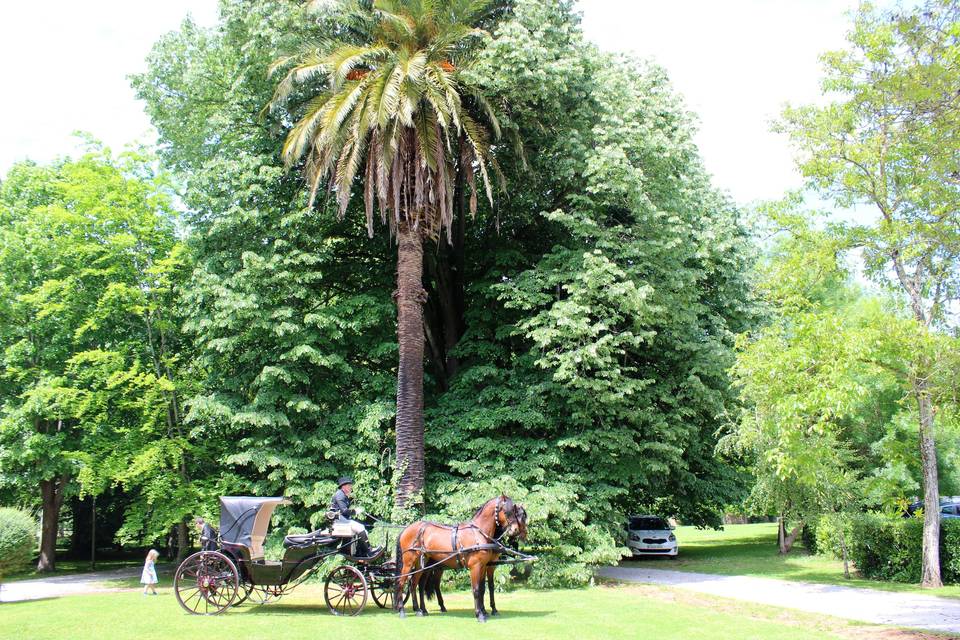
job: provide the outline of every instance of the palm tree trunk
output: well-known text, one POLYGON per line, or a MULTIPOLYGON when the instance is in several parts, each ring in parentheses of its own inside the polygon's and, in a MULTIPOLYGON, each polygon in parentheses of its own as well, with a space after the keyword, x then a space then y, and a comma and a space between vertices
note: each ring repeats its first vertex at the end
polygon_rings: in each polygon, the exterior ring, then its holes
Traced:
POLYGON ((396 301, 398 312, 398 333, 399 355, 396 424, 396 456, 398 468, 402 473, 396 495, 396 505, 401 508, 407 508, 422 495, 425 474, 424 464, 423 379, 424 345, 423 307, 426 295, 422 285, 423 263, 423 243, 420 231, 404 221, 398 227, 398 256, 396 301))

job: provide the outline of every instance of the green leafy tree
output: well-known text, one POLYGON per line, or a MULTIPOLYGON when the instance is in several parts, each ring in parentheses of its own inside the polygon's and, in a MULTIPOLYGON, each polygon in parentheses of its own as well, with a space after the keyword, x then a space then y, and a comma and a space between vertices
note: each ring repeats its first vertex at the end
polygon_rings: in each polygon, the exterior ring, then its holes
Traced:
POLYGON ((960 188, 955 161, 960 150, 960 98, 956 90, 960 79, 960 6, 951 0, 930 0, 913 9, 882 13, 865 3, 856 14, 847 50, 825 54, 823 90, 832 99, 827 105, 792 108, 785 112, 783 126, 799 149, 798 163, 811 184, 843 205, 862 204, 871 207, 878 217, 875 223, 853 225, 847 235, 862 247, 867 275, 905 297, 918 328, 905 364, 917 410, 925 508, 923 585, 933 587, 941 585, 939 562, 939 490, 932 381, 940 365, 934 339, 927 334, 948 325, 947 302, 956 298, 960 281, 960 240, 954 219, 960 206, 960 188))
POLYGON ((60 509, 67 492, 82 491, 95 494, 130 475, 134 460, 149 446, 166 447, 167 457, 153 470, 169 469, 175 473, 186 449, 178 393, 176 341, 170 292, 176 242, 173 207, 164 177, 153 174, 151 157, 132 152, 116 157, 94 145, 90 153, 75 161, 64 160, 44 169, 28 163, 16 166, 0 188, 0 207, 4 220, 0 260, 4 304, 0 322, 0 339, 3 349, 0 426, 0 455, 5 481, 16 485, 21 496, 39 495, 43 511, 39 570, 53 570, 60 509), (156 419, 166 415, 167 430, 155 429, 156 419))
MULTIPOLYGON (((397 287, 396 294, 399 355, 396 415, 397 463, 401 473, 396 495, 399 507, 423 492, 425 475, 423 433, 424 291, 423 284, 424 241, 438 239, 442 230, 452 243, 456 173, 462 172, 471 190, 470 211, 476 213, 477 199, 474 172, 479 172, 492 205, 488 164, 493 162, 489 139, 499 133, 498 120, 477 86, 470 83, 471 42, 484 33, 475 27, 490 10, 493 3, 459 0, 413 3, 375 0, 369 9, 352 1, 352 28, 360 34, 355 41, 308 47, 278 85, 273 105, 285 103, 297 86, 319 78, 322 90, 308 89, 304 107, 294 112, 299 119, 288 134, 282 153, 288 167, 305 157, 304 172, 310 187, 310 207, 323 180, 329 178, 331 191, 335 191, 341 217, 347 211, 356 178, 361 176, 368 234, 372 235, 375 202, 379 207, 382 221, 397 238, 397 287)), ((285 66, 290 60, 283 57, 274 66, 285 66)))
MULTIPOLYGON (((866 507, 900 513, 908 496, 916 492, 923 476, 915 457, 914 432, 907 427, 917 416, 910 406, 911 384, 906 363, 918 339, 916 326, 895 299, 858 288, 845 266, 851 250, 848 239, 834 227, 821 225, 818 216, 799 211, 799 197, 765 206, 763 211, 776 240, 758 269, 757 288, 766 309, 768 323, 739 337, 737 361, 732 371, 745 403, 730 433, 721 441, 721 449, 739 451, 750 464, 755 481, 750 499, 755 512, 779 514, 781 525, 781 552, 786 553, 805 524, 815 524, 822 514, 855 511, 866 507)), ((949 445, 956 440, 951 411, 942 416, 949 445)), ((939 467, 949 469, 954 454, 949 446, 942 454, 939 467)), ((955 472, 946 471, 944 487, 955 487, 955 472)))
MULTIPOLYGON (((737 210, 711 187, 692 140, 691 119, 660 68, 600 53, 584 39, 572 1, 518 0, 489 20, 469 76, 498 108, 503 137, 523 139, 525 154, 509 144, 497 144, 495 154, 508 186, 492 207, 478 197, 476 223, 470 224, 470 189, 460 170, 455 178, 452 238, 424 249, 425 333, 424 409, 428 514, 442 520, 461 519, 498 488, 523 501, 531 512, 531 539, 543 555, 529 579, 538 585, 582 584, 591 578, 590 566, 617 559, 624 513, 653 509, 704 525, 718 524, 722 507, 741 497, 745 478, 715 450, 717 429, 737 402, 728 377, 734 337, 753 322, 745 271, 752 254, 737 210), (607 286, 632 295, 625 310, 607 286), (618 359, 606 345, 618 340, 625 353, 618 359), (589 323, 576 318, 579 308, 591 307, 589 323)), ((307 19, 299 4, 278 0, 222 2, 220 23, 210 30, 188 23, 156 44, 144 75, 134 79, 162 139, 161 157, 183 180, 193 272, 183 303, 204 381, 188 404, 190 429, 219 450, 223 490, 287 493, 297 504, 290 521, 297 525, 323 511, 340 471, 354 472, 360 501, 385 509, 390 499, 394 405, 386 399, 396 390, 397 333, 392 321, 395 259, 387 233, 367 236, 364 198, 352 197, 342 218, 336 198, 317 197, 322 216, 306 209, 301 179, 286 171, 277 153, 294 119, 282 110, 254 117, 276 90, 265 71, 278 56, 310 37, 345 38, 341 3, 327 3, 307 19)), ((291 100, 314 90, 306 85, 291 100)))

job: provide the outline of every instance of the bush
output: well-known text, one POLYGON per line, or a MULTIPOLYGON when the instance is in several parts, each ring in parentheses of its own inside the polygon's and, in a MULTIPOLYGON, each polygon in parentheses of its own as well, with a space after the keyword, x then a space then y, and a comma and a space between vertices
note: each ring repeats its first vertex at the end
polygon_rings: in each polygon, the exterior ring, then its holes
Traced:
POLYGON ((804 524, 801 534, 800 539, 803 546, 809 553, 814 554, 818 553, 817 534, 818 536, 819 522, 817 521, 804 524))
POLYGON ((820 517, 815 524, 813 534, 813 540, 808 549, 812 552, 838 559, 842 559, 841 533, 843 533, 849 555, 852 541, 852 516, 848 514, 827 514, 820 517))
MULTIPOLYGON (((923 521, 917 518, 906 518, 890 517, 873 514, 861 514, 845 520, 849 530, 848 546, 850 557, 862 577, 899 582, 920 582, 922 574, 922 537, 923 521)), ((945 583, 960 583, 960 520, 949 519, 942 521, 940 554, 942 578, 945 583)), ((824 551, 838 550, 838 536, 831 539, 824 533, 818 536, 818 543, 822 542, 824 551)), ((828 529, 821 525, 821 530, 828 529)))
POLYGON ((36 548, 37 538, 37 528, 35 520, 28 512, 17 509, 0 507, 0 579, 13 572, 24 568, 29 564, 36 548))

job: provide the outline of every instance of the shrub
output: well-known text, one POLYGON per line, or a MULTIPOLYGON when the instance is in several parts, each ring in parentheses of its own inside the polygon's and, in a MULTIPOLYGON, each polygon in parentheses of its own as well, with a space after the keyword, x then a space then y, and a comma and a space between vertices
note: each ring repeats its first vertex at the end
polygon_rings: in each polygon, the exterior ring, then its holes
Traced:
POLYGON ((838 559, 842 559, 841 533, 843 533, 849 556, 852 540, 852 520, 855 516, 848 514, 831 513, 821 516, 815 524, 814 533, 814 541, 808 549, 815 553, 838 559))
POLYGON ((815 554, 819 552, 818 549, 817 538, 819 526, 819 521, 815 521, 813 522, 805 523, 801 532, 800 540, 805 549, 811 554, 815 554))
POLYGON ((31 560, 36 547, 37 537, 37 528, 35 520, 28 512, 17 509, 0 507, 0 579, 14 571, 25 568, 31 560))
MULTIPOLYGON (((920 582, 922 574, 922 537, 923 521, 917 518, 901 518, 862 513, 849 519, 850 534, 849 545, 850 557, 860 574, 867 578, 900 582, 920 582)), ((960 520, 949 519, 942 521, 940 554, 942 578, 945 583, 960 583, 960 520)))

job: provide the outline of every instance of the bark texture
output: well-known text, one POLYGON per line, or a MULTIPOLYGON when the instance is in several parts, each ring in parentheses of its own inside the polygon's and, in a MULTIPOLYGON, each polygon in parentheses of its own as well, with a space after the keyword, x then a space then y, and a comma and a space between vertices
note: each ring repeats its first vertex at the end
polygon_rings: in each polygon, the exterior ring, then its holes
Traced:
POLYGON ((786 554, 790 552, 794 543, 802 531, 803 527, 803 522, 798 523, 793 530, 787 533, 785 519, 782 515, 779 519, 778 538, 779 554, 786 554))
POLYGON ((422 284, 423 272, 423 237, 421 232, 408 222, 402 222, 398 229, 398 257, 396 301, 398 313, 398 337, 399 353, 396 424, 396 448, 397 464, 402 473, 396 495, 396 502, 399 507, 408 508, 412 497, 422 495, 425 477, 424 458, 423 388, 424 334, 423 308, 427 296, 422 284))
POLYGON ((38 572, 51 572, 55 570, 57 533, 59 528, 59 518, 64 496, 65 476, 52 479, 40 481, 40 488, 42 503, 42 518, 40 552, 37 568, 38 572))
POLYGON ((934 432, 934 421, 933 408, 925 378, 916 378, 913 383, 915 396, 917 400, 920 423, 920 452, 923 472, 924 506, 922 575, 922 587, 937 588, 942 586, 939 552, 940 546, 940 505, 937 462, 934 432))

